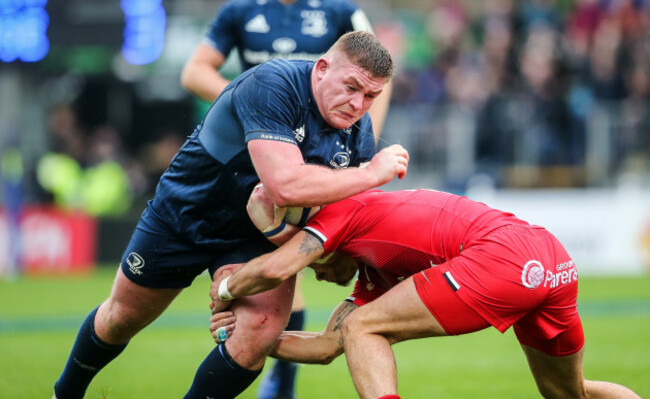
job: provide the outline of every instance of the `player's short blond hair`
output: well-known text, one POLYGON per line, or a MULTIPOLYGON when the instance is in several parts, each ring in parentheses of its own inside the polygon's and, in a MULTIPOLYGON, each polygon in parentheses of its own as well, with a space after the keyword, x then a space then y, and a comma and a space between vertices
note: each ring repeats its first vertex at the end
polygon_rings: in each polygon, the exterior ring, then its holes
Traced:
POLYGON ((377 38, 374 34, 364 31, 353 31, 342 35, 329 50, 328 54, 334 51, 341 51, 355 64, 371 73, 373 77, 389 79, 393 77, 395 71, 395 67, 391 56, 389 52, 377 38))

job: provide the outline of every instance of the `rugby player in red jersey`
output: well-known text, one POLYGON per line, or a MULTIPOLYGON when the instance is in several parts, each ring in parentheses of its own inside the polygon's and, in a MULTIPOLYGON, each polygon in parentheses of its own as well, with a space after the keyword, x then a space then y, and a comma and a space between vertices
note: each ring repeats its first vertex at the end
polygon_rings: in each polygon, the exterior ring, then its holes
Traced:
MULTIPOLYGON (((336 308, 324 333, 287 332, 280 338, 274 352, 275 357, 306 363, 326 363, 344 351, 356 389, 362 398, 397 398, 397 375, 391 344, 409 339, 471 333, 492 326, 503 332, 512 326, 525 354, 540 393, 546 398, 639 398, 634 392, 618 384, 584 379, 582 363, 584 335, 577 309, 578 275, 576 266, 558 240, 543 227, 531 225, 509 213, 500 211, 464 197, 437 191, 418 190, 390 192, 369 191, 326 206, 301 231, 289 228, 273 240, 277 244, 294 235, 277 250, 253 260, 231 275, 215 279, 211 291, 213 314, 211 329, 215 332, 224 325, 232 332, 234 319, 227 313, 217 313, 228 306, 230 299, 253 294, 272 288, 310 264, 319 280, 341 283, 349 282, 359 270, 353 295, 336 308)), ((256 196, 264 196, 263 190, 256 188, 250 200, 272 213, 272 204, 256 196)))

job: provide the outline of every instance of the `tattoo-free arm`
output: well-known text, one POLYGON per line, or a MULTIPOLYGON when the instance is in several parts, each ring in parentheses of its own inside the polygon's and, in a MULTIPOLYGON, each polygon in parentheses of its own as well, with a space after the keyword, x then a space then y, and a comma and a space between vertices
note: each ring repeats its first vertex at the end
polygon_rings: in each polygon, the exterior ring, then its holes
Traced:
POLYGON ((255 139, 248 142, 248 148, 255 170, 272 202, 281 207, 292 206, 317 206, 335 202, 389 182, 396 176, 400 178, 406 175, 409 157, 407 151, 399 145, 394 145, 384 148, 374 156, 368 166, 364 168, 353 167, 337 169, 311 164, 306 164, 298 147, 292 144, 273 140, 255 139))
POLYGON ((301 363, 322 364, 328 364, 343 352, 343 344, 341 332, 341 327, 343 320, 358 306, 350 302, 344 301, 336 307, 332 313, 325 329, 318 333, 314 332, 296 331, 287 331, 283 332, 270 356, 277 359, 301 363))
POLYGON ((193 54, 186 63, 181 74, 181 83, 186 89, 207 102, 213 102, 221 93, 228 84, 229 80, 223 77, 218 70, 222 65, 226 58, 220 51, 204 43, 200 43, 193 54))

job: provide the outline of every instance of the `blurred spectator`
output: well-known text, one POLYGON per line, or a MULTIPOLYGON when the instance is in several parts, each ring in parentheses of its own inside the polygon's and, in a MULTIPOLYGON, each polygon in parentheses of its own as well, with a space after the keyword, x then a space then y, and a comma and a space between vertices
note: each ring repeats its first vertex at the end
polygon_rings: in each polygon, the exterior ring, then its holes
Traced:
POLYGON ((109 126, 100 126, 88 136, 79 127, 75 112, 70 106, 63 105, 53 108, 49 120, 49 125, 52 141, 51 150, 42 156, 36 168, 37 180, 43 190, 49 193, 57 206, 67 209, 80 209, 93 216, 120 216, 129 210, 133 198, 129 176, 124 167, 126 161, 119 134, 115 129, 109 126))
POLYGON ((167 169, 172 159, 183 143, 183 140, 179 134, 173 131, 166 131, 158 134, 159 138, 155 141, 143 147, 140 153, 140 157, 145 175, 148 183, 145 192, 148 197, 153 196, 155 189, 155 185, 164 171, 167 169))
POLYGON ((75 112, 72 107, 66 104, 61 104, 52 109, 49 116, 48 125, 51 143, 49 148, 54 152, 68 155, 82 164, 84 162, 86 141, 85 135, 82 131, 75 112))
POLYGON ((650 69, 650 2, 643 0, 580 0, 572 1, 540 0, 491 0, 481 3, 442 0, 434 2, 427 17, 404 12, 405 33, 416 36, 411 42, 429 42, 431 58, 425 63, 407 57, 395 80, 393 116, 411 133, 412 170, 439 174, 444 184, 456 185, 459 175, 454 172, 462 169, 466 180, 473 173, 488 173, 501 185, 558 186, 605 183, 603 169, 609 173, 631 168, 643 173, 650 173, 647 138, 648 108, 647 80, 650 69), (472 146, 475 155, 459 169, 450 158, 462 154, 458 146, 472 146), (531 172, 512 180, 512 171, 527 167, 531 172), (440 171, 439 159, 446 159, 446 166, 440 171), (418 33, 418 23, 425 27, 418 33))

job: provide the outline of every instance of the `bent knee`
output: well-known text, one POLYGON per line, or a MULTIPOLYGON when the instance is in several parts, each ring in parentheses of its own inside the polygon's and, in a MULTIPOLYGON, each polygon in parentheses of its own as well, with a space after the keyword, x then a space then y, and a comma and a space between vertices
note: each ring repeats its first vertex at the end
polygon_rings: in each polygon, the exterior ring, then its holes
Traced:
POLYGON ((341 327, 341 331, 344 338, 352 336, 358 334, 371 333, 368 323, 364 321, 363 317, 359 316, 362 312, 357 311, 347 316, 343 321, 341 327))
POLYGON ((141 330, 150 323, 149 318, 142 315, 142 314, 107 302, 100 307, 95 318, 94 328, 96 333, 101 339, 110 344, 123 343, 128 341, 141 330))

